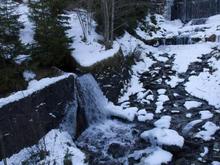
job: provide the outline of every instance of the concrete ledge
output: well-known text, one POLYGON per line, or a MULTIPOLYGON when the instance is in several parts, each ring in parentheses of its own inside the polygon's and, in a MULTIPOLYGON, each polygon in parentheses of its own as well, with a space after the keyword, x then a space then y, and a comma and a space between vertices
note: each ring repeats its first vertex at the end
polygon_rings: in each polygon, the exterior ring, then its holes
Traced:
POLYGON ((57 127, 65 115, 65 111, 68 104, 74 101, 74 76, 70 75, 70 76, 64 79, 58 81, 32 94, 17 101, 7 104, 0 108, 0 134, 2 135, 0 138, 0 158, 7 157, 17 152, 23 148, 35 144, 38 140, 52 129, 57 127))

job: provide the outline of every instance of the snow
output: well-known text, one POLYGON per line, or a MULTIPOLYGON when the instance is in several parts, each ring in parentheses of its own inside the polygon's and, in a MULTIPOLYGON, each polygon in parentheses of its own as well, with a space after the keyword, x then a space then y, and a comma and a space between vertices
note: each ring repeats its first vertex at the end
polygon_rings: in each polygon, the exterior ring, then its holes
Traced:
POLYGON ((201 73, 197 76, 192 76, 189 78, 189 82, 188 82, 185 84, 187 92, 188 92, 194 96, 195 96, 208 101, 209 103, 217 108, 220 108, 220 100, 219 102, 220 94, 220 74, 219 70, 220 66, 220 60, 217 60, 218 53, 217 53, 215 58, 215 54, 209 61, 209 65, 217 71, 212 72, 214 73, 204 72, 201 73))
POLYGON ((20 34, 21 41, 25 44, 31 44, 33 41, 34 32, 33 29, 34 26, 33 25, 30 21, 28 17, 28 16, 30 12, 28 7, 27 4, 20 4, 18 7, 18 12, 20 15, 19 21, 23 23, 24 27, 24 29, 21 29, 20 34))
MULTIPOLYGON (((73 37, 74 42, 72 43, 71 48, 73 48, 72 55, 77 62, 82 66, 84 67, 88 67, 93 65, 101 61, 111 57, 115 55, 119 52, 120 48, 119 44, 115 41, 113 44, 112 48, 108 50, 106 50, 104 46, 98 42, 103 38, 95 32, 96 23, 93 20, 92 23, 91 34, 87 36, 89 37, 87 42, 82 41, 83 36, 83 32, 78 19, 76 12, 70 12, 67 16, 71 17, 69 21, 71 29, 68 32, 68 36, 72 38, 73 37)), ((24 29, 21 29, 20 34, 21 41, 25 44, 29 44, 33 43, 34 39, 33 40, 34 32, 34 27, 33 23, 29 20, 28 16, 30 12, 27 4, 24 3, 19 5, 17 12, 21 15, 19 19, 24 25, 24 29)))
POLYGON ((129 121, 133 121, 137 113, 138 109, 139 108, 133 107, 131 107, 124 109, 122 107, 113 105, 113 103, 109 103, 107 108, 109 112, 110 115, 112 116, 119 117, 125 119, 129 121))
POLYGON ((220 21, 220 15, 219 14, 217 15, 212 16, 207 19, 206 24, 214 26, 218 26, 220 21))
POLYGON ((31 59, 30 55, 20 55, 16 56, 16 58, 14 60, 16 64, 21 64, 26 61, 31 59))
POLYGON ((160 145, 177 146, 181 148, 183 147, 184 142, 184 138, 178 134, 175 130, 163 128, 154 128, 154 129, 146 131, 141 134, 141 138, 142 138, 147 141, 150 140, 152 144, 156 143, 156 144, 160 145), (173 140, 170 140, 171 139, 173 140))
POLYGON ((29 70, 27 70, 23 72, 23 76, 25 80, 25 81, 29 81, 35 78, 36 76, 36 74, 29 70))
POLYGON ((203 157, 208 154, 209 150, 208 147, 204 147, 204 152, 199 154, 201 155, 199 156, 203 157))
POLYGON ((189 110, 189 109, 196 108, 202 105, 202 103, 195 101, 186 101, 184 104, 185 108, 189 110))
POLYGON ((165 108, 163 106, 164 102, 168 101, 169 99, 169 97, 165 95, 161 94, 163 95, 159 95, 159 96, 156 103, 157 107, 156 109, 156 113, 161 113, 161 111, 165 108))
POLYGON ((144 109, 140 110, 137 112, 138 121, 143 122, 147 121, 148 120, 152 120, 154 116, 154 114, 152 113, 146 113, 148 112, 144 109))
MULTIPOLYGON (((141 42, 127 32, 125 32, 124 36, 119 39, 120 44, 122 51, 124 55, 128 55, 134 52, 138 45, 138 42, 141 42)), ((144 43, 141 44, 144 45, 144 43)))
POLYGON ((214 161, 213 160, 212 165, 220 165, 220 162, 218 161, 214 161))
POLYGON ((150 18, 151 16, 152 15, 148 15, 145 20, 140 23, 139 24, 136 30, 136 33, 141 37, 146 40, 150 40, 152 39, 159 38, 164 39, 164 38, 168 39, 173 38, 180 38, 182 37, 189 38, 189 40, 193 38, 200 38, 202 43, 203 41, 204 43, 205 39, 206 38, 211 37, 209 36, 214 35, 219 36, 220 32, 218 31, 220 19, 220 15, 216 15, 208 18, 205 22, 205 24, 199 25, 193 25, 193 21, 190 22, 184 25, 180 20, 172 20, 174 21, 166 20, 163 16, 155 14, 154 14, 157 24, 155 25, 150 18), (156 29, 157 30, 153 32, 149 30, 149 26, 154 29, 156 29))
POLYGON ((152 149, 151 154, 150 152, 149 156, 142 158, 140 163, 138 164, 141 165, 160 165, 165 163, 166 164, 172 160, 173 155, 170 153, 158 147, 154 148, 156 149, 152 149))
POLYGON ((170 124, 171 120, 171 117, 169 116, 162 116, 160 119, 155 122, 154 121, 154 126, 158 128, 169 128, 171 123, 170 124))
POLYGON ((40 81, 34 80, 30 81, 28 86, 26 90, 20 91, 17 92, 5 98, 1 98, 0 101, 0 108, 4 106, 9 103, 17 101, 32 94, 37 91, 41 90, 46 87, 61 80, 65 79, 74 74, 64 74, 64 75, 56 77, 50 78, 46 78, 39 80, 40 81))
POLYGON ((209 111, 200 111, 199 113, 201 116, 202 121, 203 120, 212 118, 214 115, 209 111))
POLYGON ((151 16, 152 15, 148 15, 143 23, 139 23, 139 25, 136 30, 136 33, 143 38, 147 40, 149 40, 155 38, 164 38, 165 35, 172 37, 172 36, 177 35, 179 30, 183 25, 183 23, 179 20, 169 21, 165 19, 164 18, 164 17, 160 15, 154 14, 155 17, 157 22, 157 25, 153 24, 150 18, 151 16), (148 29, 148 25, 149 25, 156 29, 159 29, 158 31, 154 32, 146 32, 148 29), (143 28, 147 30, 145 31, 142 30, 143 28), (159 28, 160 26, 160 29, 159 28))
POLYGON ((192 114, 191 113, 187 113, 186 116, 187 118, 191 118, 192 116, 192 114))
POLYGON ((88 67, 89 67, 99 62, 108 58, 112 57, 118 53, 120 48, 119 44, 116 42, 114 42, 112 48, 108 50, 106 50, 104 46, 98 42, 102 39, 102 37, 98 35, 95 31, 96 24, 94 20, 92 22, 91 34, 89 35, 88 36, 88 41, 84 42, 85 41, 82 41, 83 36, 83 32, 79 21, 76 12, 69 12, 68 16, 70 17, 69 23, 71 28, 68 32, 68 36, 70 37, 74 37, 74 41, 71 46, 74 50, 72 51, 72 55, 75 60, 81 65, 79 66, 88 67))
POLYGON ((198 75, 200 76, 192 76, 189 78, 189 82, 185 83, 186 89, 189 93, 202 99, 204 99, 208 101, 209 103, 217 108, 220 108, 220 103, 218 98, 220 98, 220 77, 216 72, 212 74, 212 75, 207 72, 203 72, 198 75))
POLYGON ((146 72, 144 71, 148 71, 150 66, 154 63, 150 58, 146 57, 146 55, 141 55, 143 61, 137 62, 136 63, 133 67, 132 65, 132 71, 133 73, 130 81, 127 88, 126 93, 124 93, 122 97, 119 98, 119 102, 121 102, 128 101, 130 96, 135 94, 138 93, 139 93, 140 96, 140 92, 144 92, 146 90, 143 87, 143 82, 142 84, 139 80, 140 74, 146 72))
POLYGON ((164 95, 166 91, 166 89, 160 89, 157 91, 159 93, 157 94, 164 95))
POLYGON ((213 47, 217 44, 213 43, 197 43, 199 44, 187 45, 173 45, 167 46, 167 49, 170 49, 169 54, 175 54, 175 59, 174 63, 173 70, 175 70, 179 73, 182 73, 187 71, 189 65, 193 62, 199 61, 201 61, 197 58, 200 57, 204 54, 207 54, 211 52, 213 47))
POLYGON ((206 129, 199 132, 195 135, 195 137, 203 139, 205 141, 209 141, 215 138, 213 137, 212 137, 216 132, 217 131, 220 129, 220 127, 218 126, 212 122, 209 121, 205 123, 206 124, 201 127, 204 129, 206 129))
MULTIPOLYGON (((49 155, 44 159, 37 163, 40 164, 44 164, 53 165, 55 160, 57 165, 62 165, 65 157, 67 153, 69 155, 68 159, 72 161, 72 163, 76 164, 77 165, 86 165, 85 160, 85 156, 76 146, 72 140, 72 138, 67 132, 63 132, 57 129, 54 129, 49 132, 46 136, 39 141, 38 145, 35 145, 29 148, 26 148, 22 150, 18 153, 14 155, 9 158, 7 158, 7 163, 9 164, 13 164, 22 165, 22 161, 23 162, 31 158, 36 151, 36 155, 39 147, 42 147, 42 149, 47 149, 45 150, 49 152, 49 155), (41 146, 44 146, 45 143, 45 148, 41 146)), ((2 163, 4 162, 0 162, 0 164, 2 163)))
POLYGON ((117 41, 120 45, 122 51, 125 56, 129 55, 140 49, 141 49, 141 52, 147 53, 147 54, 151 52, 156 52, 157 50, 157 49, 151 46, 149 46, 145 44, 141 41, 136 38, 127 32, 125 32, 125 33, 122 37, 117 39, 117 41))
POLYGON ((171 88, 175 88, 178 84, 184 81, 184 79, 182 79, 178 78, 177 74, 176 76, 170 76, 170 81, 166 81, 167 84, 171 86, 171 88))

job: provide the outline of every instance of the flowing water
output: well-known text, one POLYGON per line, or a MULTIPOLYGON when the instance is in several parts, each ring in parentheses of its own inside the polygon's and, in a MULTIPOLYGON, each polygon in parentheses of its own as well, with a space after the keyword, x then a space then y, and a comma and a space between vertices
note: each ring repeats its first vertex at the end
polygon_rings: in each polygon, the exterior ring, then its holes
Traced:
POLYGON ((94 78, 91 74, 87 74, 77 78, 76 83, 78 87, 79 102, 79 106, 83 111, 85 114, 86 119, 88 124, 90 125, 97 122, 102 121, 102 120, 107 118, 107 113, 108 113, 107 109, 104 108, 107 107, 108 101, 108 100, 103 94, 99 86, 94 78))

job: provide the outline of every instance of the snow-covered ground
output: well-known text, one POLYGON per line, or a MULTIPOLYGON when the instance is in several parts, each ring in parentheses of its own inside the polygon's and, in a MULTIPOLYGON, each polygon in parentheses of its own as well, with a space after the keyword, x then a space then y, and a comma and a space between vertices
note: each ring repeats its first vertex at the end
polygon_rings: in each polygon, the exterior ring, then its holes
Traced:
MULTIPOLYGON (((128 163, 128 158, 133 160, 134 164, 141 164, 159 165, 163 163, 167 164, 172 161, 183 161, 183 164, 188 162, 184 157, 195 163, 203 163, 217 165, 219 164, 220 139, 219 135, 220 125, 219 121, 220 113, 220 50, 219 43, 215 42, 205 42, 205 38, 209 37, 214 34, 218 37, 220 30, 220 14, 209 18, 202 25, 195 25, 191 22, 185 25, 178 20, 172 21, 165 20, 162 16, 156 15, 157 25, 153 24, 148 16, 144 22, 140 23, 136 30, 136 34, 147 40, 158 38, 170 38, 176 36, 190 36, 192 38, 200 37, 202 41, 194 44, 182 45, 164 45, 157 47, 150 46, 139 40, 127 32, 121 37, 116 40, 112 49, 106 51, 104 47, 98 42, 101 38, 95 31, 95 22, 92 23, 93 27, 87 42, 82 41, 83 34, 76 13, 69 13, 71 28, 68 35, 74 36, 73 50, 73 56, 81 66, 88 67, 104 59, 111 57, 121 49, 125 56, 135 52, 139 52, 134 65, 131 68, 131 77, 129 83, 125 85, 123 94, 118 100, 118 106, 116 106, 106 100, 103 108, 109 110, 110 115, 125 119, 132 123, 125 123, 109 119, 97 124, 92 125, 81 135, 77 141, 78 146, 88 154, 90 158, 94 157, 92 161, 96 160, 109 162, 115 164, 128 163), (147 22, 157 30, 157 33, 151 32, 151 34, 144 29, 147 22), (112 149, 111 145, 116 146, 116 149, 112 149), (182 152, 177 152, 183 148, 182 152), (141 139, 145 139, 144 143, 141 139)), ((70 152, 70 158, 73 162, 77 160, 76 165, 84 163, 85 156, 76 146, 67 133, 54 130, 46 135, 48 150, 52 154, 42 161, 47 162, 56 159, 63 162, 66 152, 70 152), (66 145, 66 141, 72 145, 66 145), (57 136, 59 140, 56 141, 57 136)), ((69 75, 64 75, 64 77, 43 80, 39 82, 31 81, 28 90, 16 94, 10 98, 0 99, 0 107, 12 100, 16 100, 31 93, 42 88, 42 84, 55 81, 69 75)), ((23 161, 30 157, 25 148, 19 153, 9 158, 9 162, 23 161)))
POLYGON ((111 57, 115 55, 119 52, 120 47, 118 43, 116 42, 115 41, 111 49, 107 50, 104 48, 106 47, 99 43, 102 39, 102 36, 99 35, 95 32, 96 24, 94 20, 92 20, 90 33, 87 37, 87 41, 83 41, 83 37, 84 37, 82 29, 76 12, 71 12, 67 15, 70 17, 69 23, 71 28, 68 32, 68 36, 70 37, 74 37, 74 41, 71 47, 73 48, 72 55, 74 59, 78 62, 80 66, 85 67, 89 67, 101 61, 111 57))
POLYGON ((20 15, 19 21, 23 23, 24 27, 25 28, 21 29, 20 34, 21 41, 25 44, 29 44, 33 43, 34 40, 33 39, 34 34, 33 29, 34 28, 33 24, 29 19, 28 17, 29 13, 29 9, 27 5, 28 4, 20 4, 18 7, 18 11, 17 11, 20 15))
MULTIPOLYGON (((76 12, 72 10, 72 12, 67 13, 67 15, 70 19, 69 20, 70 30, 68 30, 67 35, 71 38, 73 39, 73 44, 72 42, 71 48, 73 48, 72 55, 79 65, 83 67, 89 67, 101 61, 114 56, 115 55, 119 52, 120 46, 116 40, 113 44, 112 48, 108 50, 106 50, 104 45, 100 43, 103 38, 103 37, 96 33, 95 30, 96 26, 96 22, 93 20, 91 20, 91 25, 90 30, 91 28, 89 35, 87 35, 87 41, 83 41, 83 31, 79 20, 76 12)), ((29 9, 27 4, 23 3, 18 6, 17 12, 20 14, 19 22, 20 21, 23 23, 24 27, 20 32, 20 37, 21 41, 25 44, 30 44, 34 42, 34 30, 33 32, 34 26, 33 24, 28 17, 29 15, 29 9)))
POLYGON ((152 16, 147 16, 145 20, 146 21, 141 22, 137 28, 136 31, 138 35, 147 40, 153 39, 156 38, 162 38, 183 37, 188 37, 192 39, 195 38, 199 38, 203 40, 201 41, 205 41, 205 38, 208 38, 213 35, 213 34, 217 36, 215 41, 220 41, 218 36, 220 35, 219 23, 220 19, 220 15, 218 15, 212 16, 207 19, 204 19, 204 24, 199 25, 195 24, 196 20, 192 20, 192 21, 186 24, 184 24, 179 20, 170 21, 166 20, 163 16, 159 15, 154 15, 153 21, 149 18, 152 16), (148 29, 152 28, 153 32, 148 30, 148 29))
MULTIPOLYGON (((66 161, 70 161, 77 165, 85 165, 87 164, 85 160, 85 154, 80 151, 76 146, 73 141, 71 136, 66 132, 57 129, 53 129, 55 130, 52 130, 35 145, 31 147, 23 149, 18 153, 7 159, 6 159, 8 164, 14 164, 18 165, 29 164, 41 164, 54 165, 54 163, 58 165, 61 165, 69 162, 66 161), (45 154, 45 157, 42 161, 40 158, 40 153, 44 151, 45 151, 49 154, 45 154)), ((2 163, 0 160, 0 164, 3 164, 3 160, 2 163)))

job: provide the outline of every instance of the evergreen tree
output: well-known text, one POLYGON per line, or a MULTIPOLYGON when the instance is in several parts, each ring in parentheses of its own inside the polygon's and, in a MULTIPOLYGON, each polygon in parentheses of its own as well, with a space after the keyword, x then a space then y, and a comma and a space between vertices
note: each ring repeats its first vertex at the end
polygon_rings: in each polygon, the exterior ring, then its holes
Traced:
POLYGON ((22 22, 21 24, 18 20, 19 16, 15 11, 18 4, 14 2, 11 0, 0 0, 0 65, 3 66, 7 60, 8 61, 9 61, 16 56, 22 52, 23 46, 20 40, 19 36, 20 30, 22 27, 22 22))
POLYGON ((72 42, 71 38, 67 38, 66 31, 70 28, 68 25, 68 21, 69 17, 65 16, 65 9, 64 11, 65 6, 63 1, 57 0, 41 0, 39 1, 31 2, 30 4, 31 12, 30 17, 35 25, 35 33, 34 38, 35 42, 33 46, 32 56, 34 61, 39 65, 48 67, 52 66, 63 67, 65 64, 65 58, 71 54, 70 43, 72 42))

